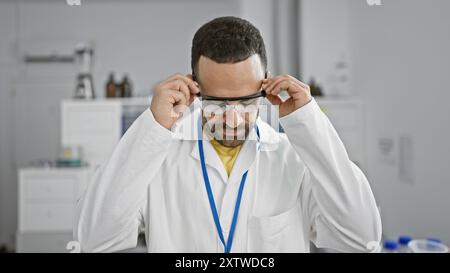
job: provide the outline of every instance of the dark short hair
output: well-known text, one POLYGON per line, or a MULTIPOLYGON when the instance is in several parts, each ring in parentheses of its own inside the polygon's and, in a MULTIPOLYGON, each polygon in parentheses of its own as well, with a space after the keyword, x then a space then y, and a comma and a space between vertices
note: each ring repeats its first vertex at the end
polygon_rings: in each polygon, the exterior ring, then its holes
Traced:
POLYGON ((192 72, 196 74, 198 62, 201 56, 205 56, 218 63, 234 63, 246 60, 254 54, 258 54, 264 69, 267 70, 267 60, 264 42, 259 30, 247 20, 231 16, 217 18, 210 21, 199 28, 195 34, 192 42, 191 59, 191 64, 192 72))

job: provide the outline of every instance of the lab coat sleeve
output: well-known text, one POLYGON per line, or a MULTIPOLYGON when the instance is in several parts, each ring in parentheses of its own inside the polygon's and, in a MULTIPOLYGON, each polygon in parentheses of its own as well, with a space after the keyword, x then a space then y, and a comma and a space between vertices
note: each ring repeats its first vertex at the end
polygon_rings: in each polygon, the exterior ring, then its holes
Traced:
POLYGON ((162 164, 169 146, 173 138, 172 132, 162 127, 154 118, 151 112, 149 108, 142 113, 127 131, 118 144, 107 163, 94 174, 84 194, 77 204, 75 209, 74 230, 75 240, 79 242, 83 252, 113 252, 130 248, 136 247, 139 228, 143 222, 142 211, 145 205, 148 185, 162 164))
POLYGON ((377 206, 368 181, 360 169, 350 160, 343 144, 329 120, 319 107, 314 99, 309 103, 292 113, 280 119, 281 123, 290 142, 306 166, 306 170, 302 175, 302 183, 299 194, 305 218, 309 219, 311 241, 319 248, 329 248, 346 252, 367 252, 375 250, 374 245, 378 246, 381 239, 381 222, 377 206))

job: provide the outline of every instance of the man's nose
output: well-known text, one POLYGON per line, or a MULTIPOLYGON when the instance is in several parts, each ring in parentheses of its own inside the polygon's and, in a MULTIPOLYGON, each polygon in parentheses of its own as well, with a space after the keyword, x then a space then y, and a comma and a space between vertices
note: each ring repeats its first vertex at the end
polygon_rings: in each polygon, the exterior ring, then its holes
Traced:
POLYGON ((244 120, 237 109, 233 106, 229 105, 231 106, 228 106, 226 111, 225 114, 225 122, 227 126, 231 128, 235 128, 242 124, 244 121, 244 120))

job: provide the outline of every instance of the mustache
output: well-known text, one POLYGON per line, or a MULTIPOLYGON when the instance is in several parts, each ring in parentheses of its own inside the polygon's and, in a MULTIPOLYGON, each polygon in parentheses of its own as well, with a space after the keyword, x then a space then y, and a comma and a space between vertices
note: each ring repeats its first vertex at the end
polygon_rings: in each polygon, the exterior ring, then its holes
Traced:
POLYGON ((214 121, 208 120, 203 116, 203 125, 207 132, 217 140, 245 140, 250 132, 250 129, 253 123, 246 121, 235 128, 227 126, 226 122, 218 121, 214 121))
POLYGON ((250 127, 248 123, 243 123, 243 124, 233 128, 234 127, 229 127, 225 122, 221 123, 213 123, 211 127, 211 130, 213 133, 217 131, 215 130, 219 128, 223 131, 221 132, 232 132, 230 131, 236 132, 244 130, 248 131, 250 127))

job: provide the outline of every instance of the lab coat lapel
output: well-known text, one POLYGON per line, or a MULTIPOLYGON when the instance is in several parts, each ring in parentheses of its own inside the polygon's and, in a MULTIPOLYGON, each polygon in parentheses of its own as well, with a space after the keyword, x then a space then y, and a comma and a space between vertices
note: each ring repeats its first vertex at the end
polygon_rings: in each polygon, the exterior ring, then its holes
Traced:
POLYGON ((231 171, 229 179, 230 183, 240 183, 242 177, 245 172, 250 169, 251 166, 255 160, 258 150, 258 144, 256 140, 256 132, 254 128, 250 133, 248 138, 243 145, 235 162, 231 171))
MULTIPOLYGON (((280 141, 279 136, 268 124, 263 122, 259 116, 256 123, 259 131, 259 136, 257 136, 256 129, 253 129, 250 133, 235 162, 232 170, 230 176, 229 181, 233 183, 237 181, 239 183, 243 174, 251 167, 260 151, 265 152, 275 151, 278 147, 280 141), (259 141, 256 140, 259 138, 259 141)), ((253 175, 250 172, 249 175, 253 175)))
MULTIPOLYGON (((223 182, 226 183, 228 176, 224 167, 219 157, 209 141, 205 139, 207 137, 203 137, 203 149, 205 160, 205 164, 210 167, 217 171, 223 182)), ((199 137, 198 132, 199 132, 198 128, 199 124, 198 121, 201 117, 201 110, 197 107, 194 111, 190 117, 185 119, 189 122, 191 122, 188 127, 186 127, 189 134, 194 136, 193 140, 194 139, 192 147, 191 156, 199 161, 198 163, 200 167, 200 157, 198 141, 199 137)))
MULTIPOLYGON (((205 140, 204 142, 203 140, 203 145, 205 161, 206 165, 211 167, 216 170, 219 174, 221 178, 224 183, 228 180, 228 176, 222 162, 213 147, 209 141, 205 140)), ((191 152, 191 156, 198 160, 200 166, 200 161, 199 146, 198 141, 195 141, 195 143, 191 152)))

